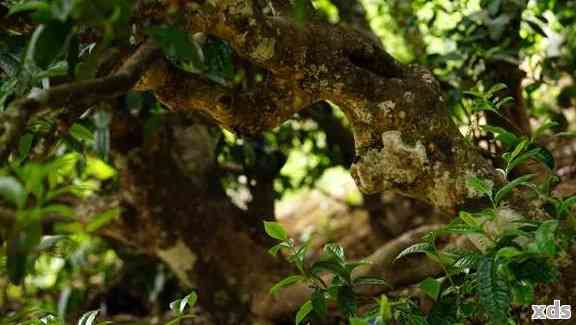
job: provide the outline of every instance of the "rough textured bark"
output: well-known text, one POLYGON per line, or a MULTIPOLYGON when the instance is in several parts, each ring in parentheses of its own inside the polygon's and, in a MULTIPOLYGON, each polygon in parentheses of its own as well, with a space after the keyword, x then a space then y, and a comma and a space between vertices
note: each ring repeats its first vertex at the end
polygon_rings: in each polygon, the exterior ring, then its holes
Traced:
MULTIPOLYGON (((408 195, 426 200, 442 208, 453 208, 473 199, 476 194, 465 186, 466 179, 472 175, 496 180, 496 175, 485 160, 460 135, 449 116, 438 84, 430 72, 420 67, 400 65, 370 39, 357 32, 314 21, 301 28, 284 17, 263 13, 257 14, 252 1, 224 1, 217 4, 199 4, 186 15, 190 32, 207 32, 228 41, 237 53, 247 60, 263 67, 271 73, 270 87, 254 91, 266 98, 266 102, 238 99, 239 105, 233 105, 234 100, 228 100, 224 89, 198 100, 198 93, 178 91, 190 78, 182 79, 180 74, 158 65, 148 80, 154 80, 147 87, 152 88, 164 103, 176 110, 201 110, 222 126, 244 134, 252 134, 277 125, 296 112, 319 100, 329 100, 341 106, 353 128, 357 158, 351 171, 363 192, 372 193, 387 190, 399 190, 408 195), (279 96, 278 87, 284 87, 279 96)), ((204 89, 193 80, 197 89, 204 89)))

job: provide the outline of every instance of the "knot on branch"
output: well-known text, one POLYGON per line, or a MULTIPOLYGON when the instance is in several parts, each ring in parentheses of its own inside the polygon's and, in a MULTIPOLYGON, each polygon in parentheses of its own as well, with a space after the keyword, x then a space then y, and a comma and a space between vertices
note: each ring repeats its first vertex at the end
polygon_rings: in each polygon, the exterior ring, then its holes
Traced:
POLYGON ((372 193, 399 187, 405 187, 414 183, 419 176, 423 174, 428 163, 428 157, 425 148, 422 143, 418 141, 413 145, 405 144, 399 130, 386 131, 382 133, 382 149, 370 149, 361 157, 359 161, 352 166, 352 173, 357 183, 362 191, 368 193, 372 193))

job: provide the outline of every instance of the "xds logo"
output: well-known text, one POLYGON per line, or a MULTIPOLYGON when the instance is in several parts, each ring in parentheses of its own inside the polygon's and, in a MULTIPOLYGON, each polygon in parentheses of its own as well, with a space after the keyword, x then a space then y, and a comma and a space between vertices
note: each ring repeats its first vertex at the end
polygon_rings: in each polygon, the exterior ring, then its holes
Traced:
POLYGON ((532 305, 532 319, 551 319, 555 320, 562 319, 571 319, 571 305, 561 305, 559 300, 554 300, 554 305, 532 305))

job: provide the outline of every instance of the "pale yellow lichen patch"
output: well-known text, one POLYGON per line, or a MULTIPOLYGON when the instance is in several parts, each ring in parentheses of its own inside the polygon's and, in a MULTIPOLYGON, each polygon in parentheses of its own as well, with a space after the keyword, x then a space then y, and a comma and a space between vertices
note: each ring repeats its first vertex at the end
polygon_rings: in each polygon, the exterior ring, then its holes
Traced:
POLYGON ((167 249, 159 249, 156 254, 165 262, 176 275, 182 284, 188 287, 193 287, 194 285, 190 279, 189 273, 193 271, 198 257, 179 239, 173 246, 167 249))
POLYGON ((227 10, 231 15, 248 16, 252 16, 253 14, 252 5, 251 7, 252 2, 248 1, 238 0, 220 0, 220 5, 227 10))
POLYGON ((391 189, 393 184, 401 184, 410 185, 425 171, 428 160, 424 146, 419 141, 413 146, 408 145, 403 142, 400 131, 394 130, 382 132, 382 146, 381 150, 373 149, 366 152, 358 163, 353 166, 353 172, 358 182, 361 189, 368 192, 391 189))
POLYGON ((403 96, 406 103, 411 104, 414 102, 415 98, 415 94, 412 92, 408 91, 406 92, 405 92, 403 96))
POLYGON ((251 56, 256 60, 260 62, 266 61, 270 59, 274 56, 275 50, 275 40, 271 38, 262 38, 255 49, 252 51, 251 56))
POLYGON ((382 102, 377 105, 380 111, 387 115, 388 114, 392 112, 396 106, 396 105, 397 104, 390 100, 389 100, 382 102))

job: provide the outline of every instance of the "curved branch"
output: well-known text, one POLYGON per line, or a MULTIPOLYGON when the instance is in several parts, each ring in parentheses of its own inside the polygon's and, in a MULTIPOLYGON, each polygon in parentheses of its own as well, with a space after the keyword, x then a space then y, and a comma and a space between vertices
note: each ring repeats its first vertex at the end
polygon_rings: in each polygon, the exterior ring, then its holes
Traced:
POLYGON ((135 85, 151 63, 160 57, 162 51, 149 40, 139 47, 137 51, 112 75, 100 78, 60 85, 15 101, 10 106, 6 112, 0 114, 3 124, 0 130, 0 160, 5 160, 8 156, 24 130, 27 122, 31 115, 46 107, 74 106, 74 108, 90 106, 102 100, 116 97, 126 93, 135 85))

